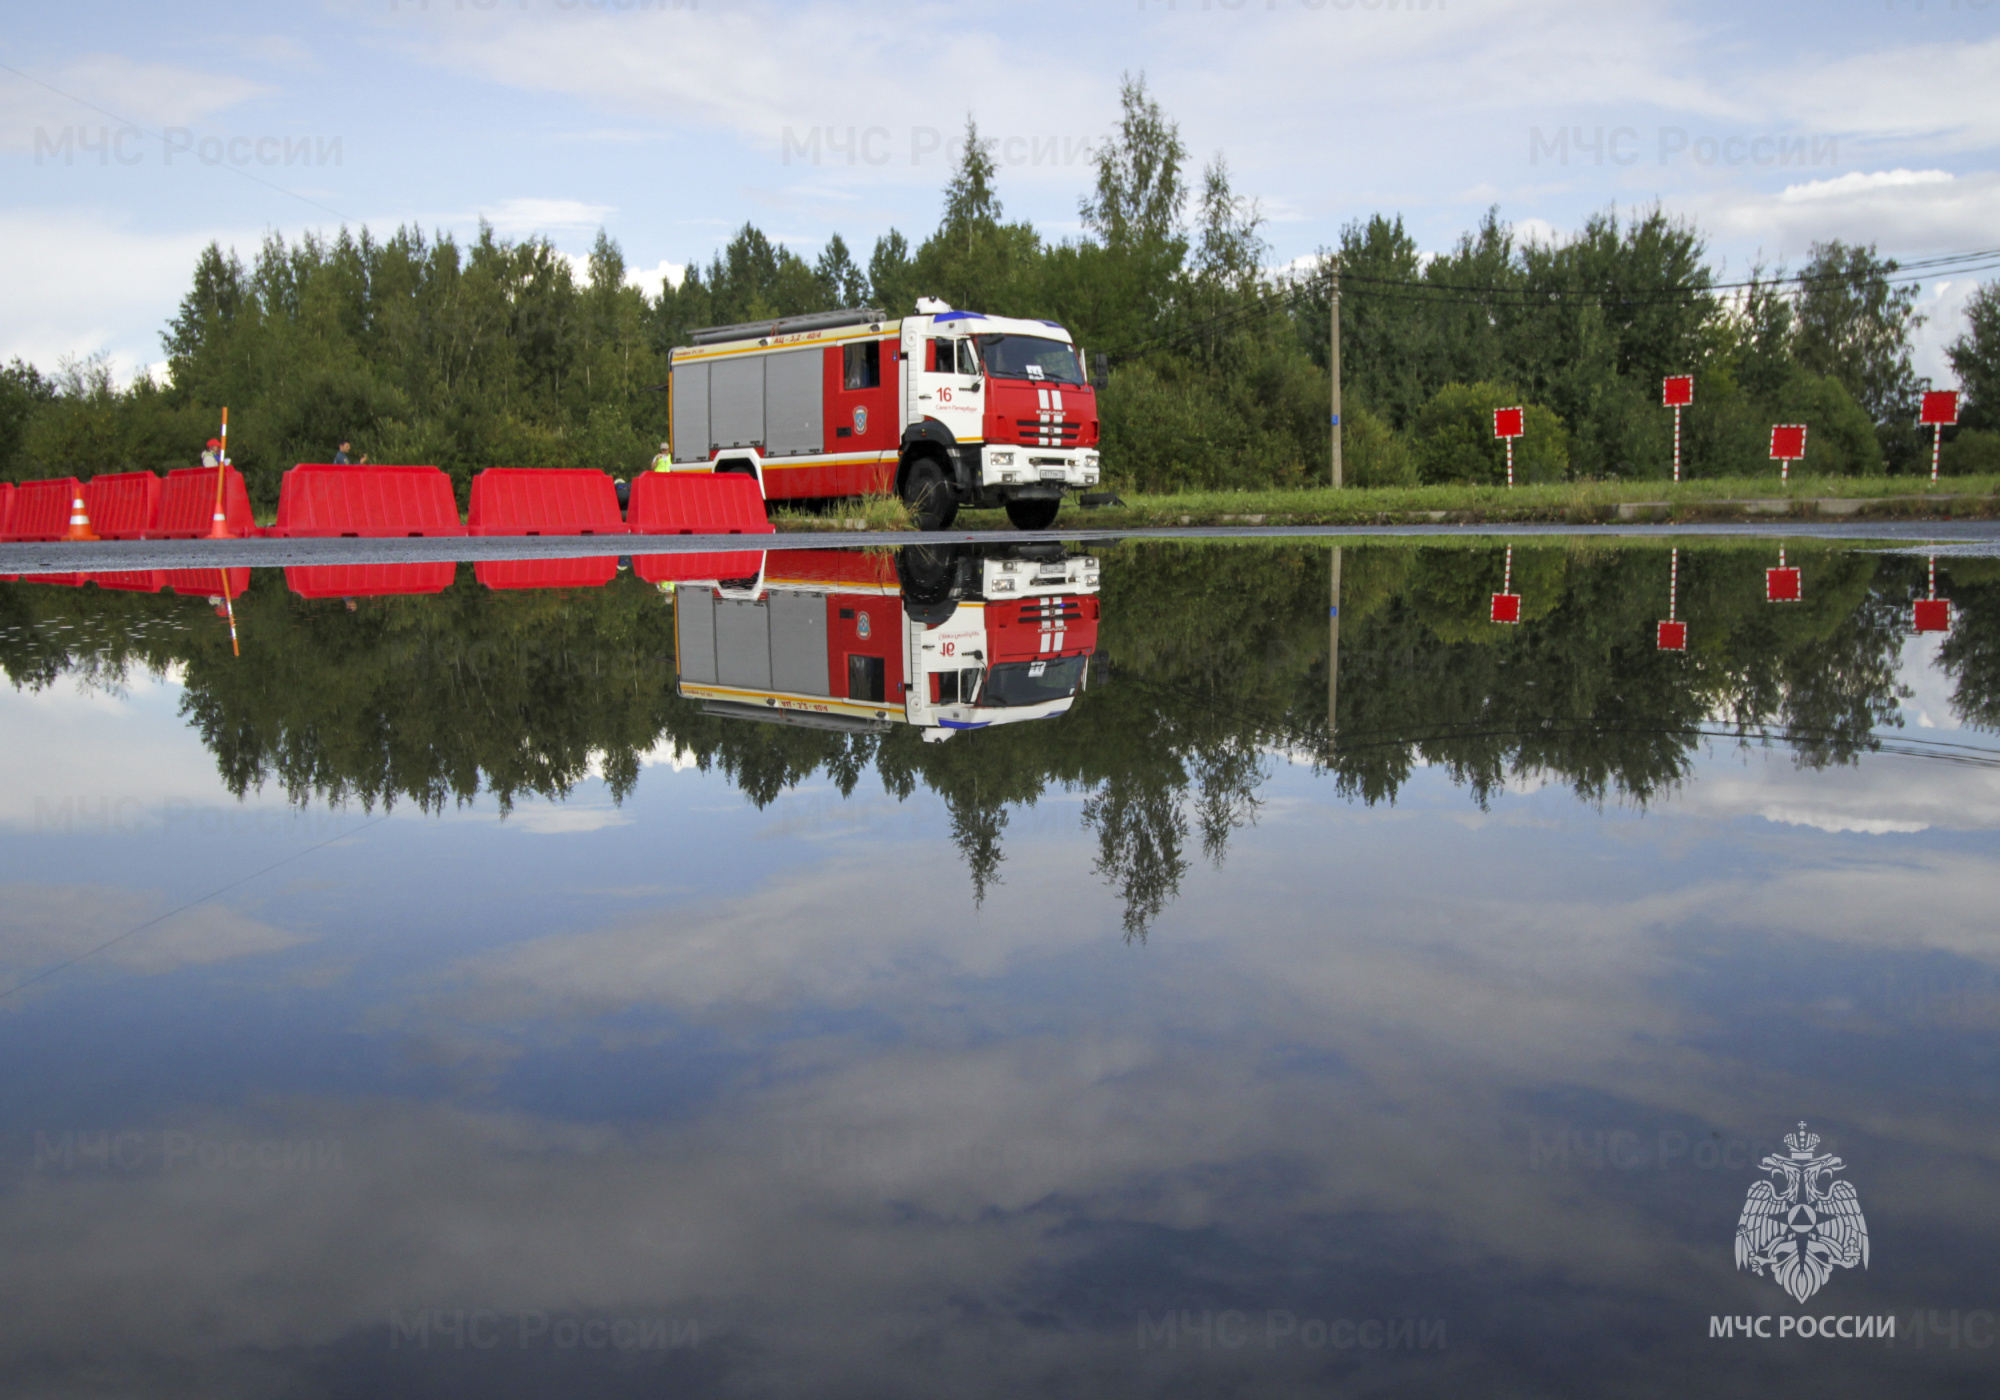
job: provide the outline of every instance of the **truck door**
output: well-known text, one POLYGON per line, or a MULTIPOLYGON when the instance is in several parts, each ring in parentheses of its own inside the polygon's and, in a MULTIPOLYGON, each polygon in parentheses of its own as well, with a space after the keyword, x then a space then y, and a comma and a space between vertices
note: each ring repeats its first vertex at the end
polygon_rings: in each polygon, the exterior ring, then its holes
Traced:
POLYGON ((983 375, 976 342, 968 335, 956 334, 948 325, 931 327, 931 333, 917 340, 912 354, 915 371, 911 377, 914 389, 913 420, 933 417, 949 429, 958 442, 976 442, 983 439, 983 375))

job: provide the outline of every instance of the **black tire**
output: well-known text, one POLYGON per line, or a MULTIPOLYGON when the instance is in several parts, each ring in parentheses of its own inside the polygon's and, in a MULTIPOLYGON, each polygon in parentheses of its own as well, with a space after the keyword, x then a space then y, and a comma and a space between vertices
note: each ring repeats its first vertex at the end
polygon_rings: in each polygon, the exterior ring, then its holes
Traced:
POLYGON ((1015 528, 1030 531, 1037 531, 1049 529, 1057 517, 1060 506, 1060 498, 1033 498, 1027 499, 1008 500, 1005 507, 1010 522, 1015 528))
POLYGON ((956 513, 956 503, 952 498, 941 467, 934 457, 926 455, 913 460, 905 474, 901 496, 910 509, 917 529, 924 531, 936 531, 948 528, 956 513))

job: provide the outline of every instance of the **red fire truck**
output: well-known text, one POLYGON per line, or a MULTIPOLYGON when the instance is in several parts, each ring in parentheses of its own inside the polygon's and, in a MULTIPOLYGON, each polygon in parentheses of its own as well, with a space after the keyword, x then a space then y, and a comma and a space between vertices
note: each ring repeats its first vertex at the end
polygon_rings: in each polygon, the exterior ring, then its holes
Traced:
POLYGON ((947 529, 960 506, 1004 506, 1012 523, 1023 530, 1048 528, 1066 491, 1095 484, 1099 478, 1097 393, 1084 374, 1084 358, 1064 329, 1053 322, 995 317, 955 309, 929 298, 918 301, 918 313, 895 320, 866 307, 695 331, 692 345, 671 351, 672 469, 747 473, 759 479, 768 500, 836 498, 894 491, 912 507, 921 529, 947 529))
POLYGON ((1051 717, 1066 712, 1086 683, 1087 665, 1097 643, 1099 561, 1051 546, 906 548, 898 556, 842 550, 772 552, 761 579, 730 587, 686 582, 674 589, 678 691, 716 715, 853 732, 887 732, 896 721, 921 727, 926 741, 946 740, 959 731, 1051 717))

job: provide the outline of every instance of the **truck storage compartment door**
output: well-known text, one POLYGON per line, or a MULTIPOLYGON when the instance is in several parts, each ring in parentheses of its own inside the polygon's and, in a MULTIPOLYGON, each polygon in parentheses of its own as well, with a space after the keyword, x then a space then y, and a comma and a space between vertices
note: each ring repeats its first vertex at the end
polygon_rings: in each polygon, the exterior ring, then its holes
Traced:
POLYGON ((682 585, 675 590, 675 605, 680 683, 715 684, 717 679, 715 633, 714 596, 710 587, 682 585))
POLYGON ((776 691, 799 695, 830 696, 827 626, 827 601, 824 594, 774 591, 768 595, 772 683, 776 691))
POLYGON ((821 449, 823 436, 823 354, 819 347, 782 352, 764 358, 764 451, 767 456, 794 455, 821 449))
POLYGON ((710 382, 710 364, 704 362, 676 366, 672 372, 673 455, 676 462, 707 461, 711 442, 709 404, 710 382))
POLYGON ((765 356, 741 356, 715 362, 711 365, 709 404, 711 441, 724 448, 760 445, 765 441, 764 409, 765 399, 765 356))
POLYGON ((763 692, 772 689, 769 610, 763 602, 717 598, 715 602, 715 643, 718 679, 721 685, 763 692))

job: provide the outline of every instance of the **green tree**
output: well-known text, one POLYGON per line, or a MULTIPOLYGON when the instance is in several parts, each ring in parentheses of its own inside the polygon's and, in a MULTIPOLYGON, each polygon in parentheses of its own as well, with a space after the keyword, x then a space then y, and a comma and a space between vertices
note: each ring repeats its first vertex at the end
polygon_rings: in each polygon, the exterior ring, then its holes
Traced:
POLYGON ((1511 386, 1482 382, 1470 384, 1447 384, 1421 409, 1413 426, 1413 452, 1418 478, 1427 483, 1456 481, 1497 484, 1506 482, 1506 444, 1494 437, 1494 409, 1524 406, 1524 434, 1514 444, 1515 481, 1524 483, 1564 479, 1568 466, 1568 431, 1558 416, 1541 404, 1525 403, 1511 386))
POLYGON ((2000 432, 2000 282, 1988 282, 1975 290, 1966 305, 1966 329, 1947 346, 1947 355, 1964 391, 1959 423, 1966 429, 2000 432))

